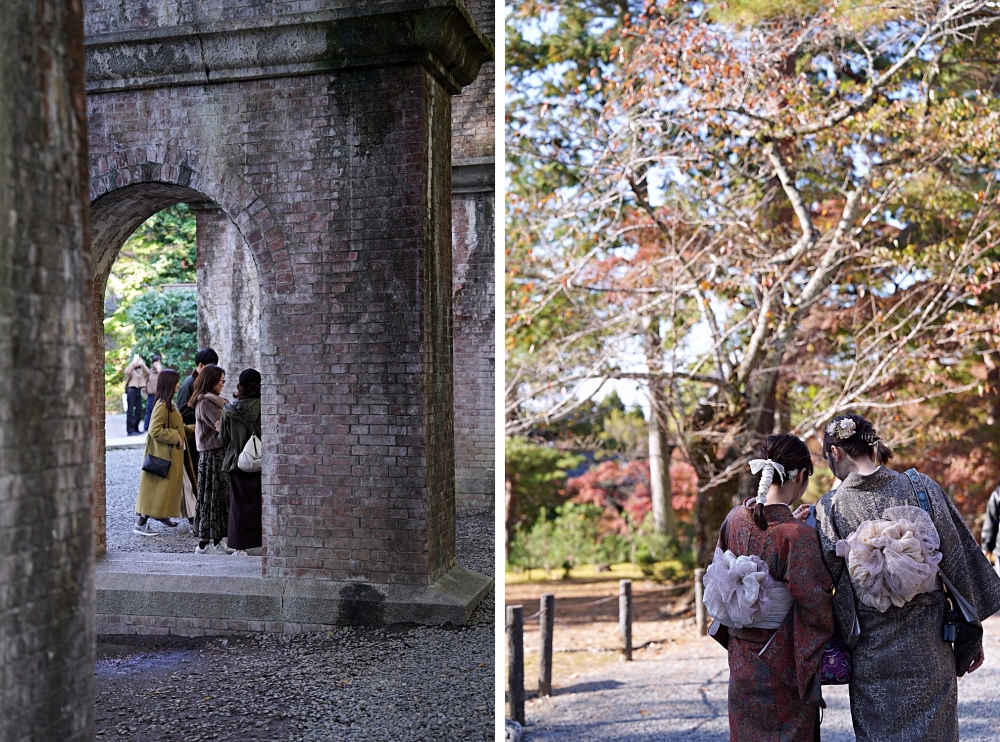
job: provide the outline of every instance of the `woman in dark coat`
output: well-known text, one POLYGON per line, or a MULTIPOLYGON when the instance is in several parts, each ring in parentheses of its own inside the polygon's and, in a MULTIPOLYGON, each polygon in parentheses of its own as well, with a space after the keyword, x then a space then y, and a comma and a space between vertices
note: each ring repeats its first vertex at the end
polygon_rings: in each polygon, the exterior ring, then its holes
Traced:
POLYGON ((236 550, 235 555, 246 555, 246 550, 262 547, 262 477, 260 471, 250 472, 241 470, 238 465, 239 458, 252 434, 261 439, 260 407, 261 377, 259 371, 249 368, 241 372, 234 401, 227 404, 223 409, 220 421, 219 442, 224 449, 223 470, 229 472, 230 492, 229 520, 227 542, 229 547, 236 550))

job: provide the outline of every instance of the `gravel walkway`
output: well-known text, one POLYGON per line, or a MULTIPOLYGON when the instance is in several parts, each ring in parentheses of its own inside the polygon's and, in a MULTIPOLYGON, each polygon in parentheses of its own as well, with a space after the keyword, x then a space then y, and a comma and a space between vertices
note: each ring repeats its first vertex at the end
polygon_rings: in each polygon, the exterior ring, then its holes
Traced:
MULTIPOLYGON (((729 742, 727 707, 729 673, 725 650, 709 639, 671 643, 663 646, 655 658, 617 665, 614 669, 581 675, 555 691, 551 698, 528 700, 525 711, 527 723, 521 742, 695 742, 729 742)), ((982 742, 1000 739, 1000 617, 986 621, 985 645, 987 661, 980 670, 959 680, 960 739, 964 742, 982 742)), ((848 688, 844 686, 824 687, 827 704, 821 731, 824 742, 849 742, 855 739, 851 726, 848 688)))
MULTIPOLYGON (((243 638, 154 638, 104 637, 97 642, 96 691, 96 739, 151 742, 219 740, 389 741, 395 742, 489 740, 494 739, 494 592, 476 610, 470 625, 464 628, 397 626, 381 628, 348 628, 322 635, 260 635, 243 638)), ((186 551, 193 548, 191 536, 172 532, 152 538, 130 533, 142 449, 108 451, 108 549, 114 551, 186 551)), ((458 519, 458 564, 494 576, 494 518, 491 512, 458 519)))
MULTIPOLYGON (((144 448, 108 449, 106 456, 107 548, 109 552, 119 552, 192 553, 198 542, 185 520, 175 519, 180 524, 173 529, 151 519, 151 527, 158 535, 148 536, 134 534, 132 529, 135 523, 135 507, 144 448)), ((260 549, 250 549, 248 554, 260 556, 260 549)), ((204 556, 199 558, 217 558, 204 556)))

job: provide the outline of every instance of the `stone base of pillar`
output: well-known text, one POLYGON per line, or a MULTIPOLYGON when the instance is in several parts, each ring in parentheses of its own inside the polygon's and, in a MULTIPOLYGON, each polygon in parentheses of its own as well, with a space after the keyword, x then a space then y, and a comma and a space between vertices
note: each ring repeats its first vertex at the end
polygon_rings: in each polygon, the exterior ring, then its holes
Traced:
POLYGON ((191 636, 260 632, 283 633, 320 632, 344 625, 384 625, 400 623, 465 625, 480 602, 493 586, 493 579, 457 566, 428 587, 261 577, 261 557, 207 556, 198 558, 188 554, 134 553, 112 553, 98 558, 96 568, 97 608, 96 634, 180 635, 191 636))

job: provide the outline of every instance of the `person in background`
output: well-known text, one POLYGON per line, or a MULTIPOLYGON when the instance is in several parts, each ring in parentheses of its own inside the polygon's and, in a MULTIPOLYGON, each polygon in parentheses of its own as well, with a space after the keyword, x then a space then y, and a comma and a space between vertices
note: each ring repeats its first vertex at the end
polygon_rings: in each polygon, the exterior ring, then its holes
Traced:
POLYGON ((152 357, 152 367, 149 371, 146 387, 146 395, 147 393, 143 430, 148 432, 149 428, 151 415, 155 400, 155 393, 160 373, 162 370, 161 355, 155 353, 152 357))
POLYGON ((245 472, 238 468, 238 458, 252 434, 261 437, 260 401, 261 391, 261 374, 254 369, 249 368, 241 372, 234 401, 225 405, 222 412, 219 431, 219 443, 225 450, 223 469, 229 474, 230 488, 230 502, 227 544, 239 555, 246 555, 246 549, 262 547, 262 472, 245 472))
POLYGON ((991 494, 988 501, 986 513, 981 535, 981 547, 988 559, 992 558, 995 570, 1000 574, 1000 558, 994 553, 997 545, 998 527, 1000 527, 1000 485, 991 494))
MULTIPOLYGON (((194 388, 194 384, 199 374, 205 366, 210 364, 217 365, 219 361, 218 354, 211 348, 203 348, 196 353, 195 358, 196 367, 181 385, 177 395, 177 405, 186 425, 194 426, 196 421, 195 411, 189 404, 194 388)), ((193 433, 188 441, 196 470, 198 465, 198 452, 196 446, 196 440, 193 433)))
POLYGON ((127 403, 126 418, 127 436, 140 435, 139 426, 140 422, 143 418, 142 403, 142 393, 146 386, 149 373, 149 369, 140 355, 136 353, 132 360, 126 367, 124 371, 127 403))
POLYGON ((137 520, 133 532, 140 535, 156 535, 149 527, 148 519, 152 518, 170 527, 178 525, 171 518, 180 517, 184 484, 184 477, 188 478, 189 486, 196 487, 196 478, 186 441, 194 426, 186 426, 172 401, 180 376, 174 369, 164 369, 159 376, 150 428, 146 440, 145 453, 171 462, 167 477, 160 477, 146 471, 141 472, 136 508, 137 520))
POLYGON ((203 367, 195 382, 189 405, 195 409, 196 419, 195 427, 197 448, 200 453, 197 474, 197 508, 196 527, 199 543, 195 550, 195 554, 228 554, 232 551, 221 544, 221 540, 226 534, 228 526, 230 489, 228 472, 223 468, 225 450, 219 444, 218 430, 221 414, 227 400, 220 396, 225 383, 225 370, 214 364, 210 364, 203 367))

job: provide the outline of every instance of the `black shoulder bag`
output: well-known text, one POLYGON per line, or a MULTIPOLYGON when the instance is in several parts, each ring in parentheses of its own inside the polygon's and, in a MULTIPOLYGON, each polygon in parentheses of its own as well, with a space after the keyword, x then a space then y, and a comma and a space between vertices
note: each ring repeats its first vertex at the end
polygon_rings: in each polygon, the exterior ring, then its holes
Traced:
MULTIPOLYGON (((939 570, 945 590, 948 607, 945 612, 942 634, 943 641, 953 643, 957 678, 964 676, 975 658, 983 637, 983 627, 973 623, 968 614, 974 615, 972 608, 952 585, 943 572, 939 570)), ((933 516, 928 497, 920 481, 916 470, 911 468, 905 472, 916 494, 920 507, 926 511, 933 521, 933 516)))

